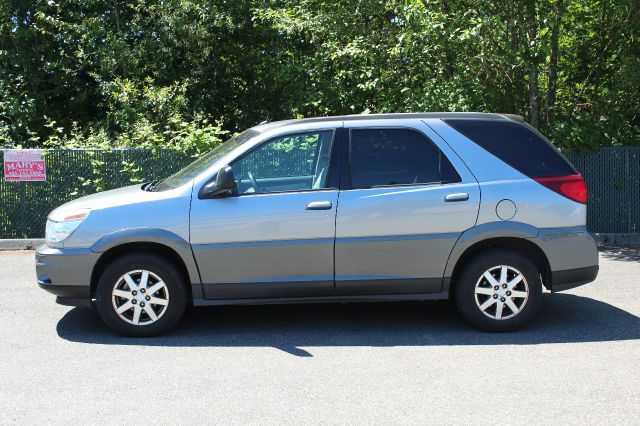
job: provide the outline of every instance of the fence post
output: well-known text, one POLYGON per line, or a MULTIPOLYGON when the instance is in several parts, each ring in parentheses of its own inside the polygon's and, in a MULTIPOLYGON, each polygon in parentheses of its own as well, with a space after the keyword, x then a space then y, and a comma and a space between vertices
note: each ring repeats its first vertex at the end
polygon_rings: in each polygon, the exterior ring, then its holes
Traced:
POLYGON ((24 238, 25 216, 25 211, 26 189, 26 183, 27 182, 23 181, 19 182, 20 188, 19 196, 20 198, 19 202, 20 216, 20 220, 19 233, 17 238, 24 238))
POLYGON ((629 165, 630 157, 629 159, 631 150, 625 148, 625 174, 627 183, 628 184, 624 186, 629 186, 630 197, 626 199, 627 211, 627 232, 630 233, 632 232, 632 217, 633 195, 633 186, 630 181, 630 163, 629 165))

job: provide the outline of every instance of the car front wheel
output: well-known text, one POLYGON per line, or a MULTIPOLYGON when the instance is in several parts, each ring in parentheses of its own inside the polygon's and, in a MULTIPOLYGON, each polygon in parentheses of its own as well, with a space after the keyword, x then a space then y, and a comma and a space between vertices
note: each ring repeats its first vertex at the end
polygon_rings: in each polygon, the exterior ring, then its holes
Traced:
POLYGON ((134 252, 118 258, 105 269, 99 280, 96 292, 96 301, 99 314, 105 323, 119 334, 135 337, 148 337, 163 334, 175 326, 182 316, 186 307, 187 295, 184 279, 172 262, 161 256, 144 252, 134 252))

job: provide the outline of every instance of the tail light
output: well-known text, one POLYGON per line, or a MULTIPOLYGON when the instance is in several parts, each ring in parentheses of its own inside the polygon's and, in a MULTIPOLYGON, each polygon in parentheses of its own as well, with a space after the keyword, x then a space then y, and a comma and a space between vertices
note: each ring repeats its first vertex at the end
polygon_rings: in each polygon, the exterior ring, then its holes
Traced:
POLYGON ((586 204, 587 202, 587 190, 585 182, 580 174, 574 174, 565 176, 549 177, 533 178, 536 182, 557 193, 579 203, 586 204))

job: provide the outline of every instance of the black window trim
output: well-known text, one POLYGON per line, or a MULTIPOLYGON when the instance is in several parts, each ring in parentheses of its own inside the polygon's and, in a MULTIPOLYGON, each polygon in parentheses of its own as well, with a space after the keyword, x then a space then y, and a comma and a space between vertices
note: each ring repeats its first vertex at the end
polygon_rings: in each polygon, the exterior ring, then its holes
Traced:
MULTIPOLYGON (((333 166, 332 162, 336 159, 333 153, 335 149, 339 127, 325 127, 323 128, 315 128, 300 130, 285 132, 275 135, 259 143, 240 155, 227 165, 232 166, 236 163, 260 147, 277 139, 295 135, 301 135, 307 133, 326 131, 330 131, 333 133, 331 141, 331 146, 329 158, 329 163, 327 173, 327 183, 330 183, 329 176, 330 178, 333 166)), ((327 187, 315 189, 304 189, 288 190, 265 192, 259 192, 240 194, 238 193, 230 195, 224 198, 233 197, 239 197, 263 195, 269 195, 293 193, 319 192, 326 191, 339 190, 339 187, 327 187)), ((201 186, 204 187, 216 178, 216 173, 201 186)))
POLYGON ((344 165, 343 170, 346 169, 346 179, 341 179, 341 183, 340 190, 363 190, 385 188, 419 187, 440 186, 459 184, 462 182, 462 178, 456 167, 435 142, 425 133, 420 129, 410 126, 397 125, 399 126, 361 126, 345 128, 348 131, 343 141, 344 146, 343 154, 347 161, 343 161, 344 165), (351 147, 352 143, 352 130, 362 130, 364 129, 369 130, 390 130, 397 129, 414 131, 422 136, 439 152, 440 156, 445 158, 449 163, 457 175, 460 180, 456 182, 445 182, 441 181, 422 183, 376 185, 368 187, 353 187, 351 179, 352 175, 352 151, 351 147))

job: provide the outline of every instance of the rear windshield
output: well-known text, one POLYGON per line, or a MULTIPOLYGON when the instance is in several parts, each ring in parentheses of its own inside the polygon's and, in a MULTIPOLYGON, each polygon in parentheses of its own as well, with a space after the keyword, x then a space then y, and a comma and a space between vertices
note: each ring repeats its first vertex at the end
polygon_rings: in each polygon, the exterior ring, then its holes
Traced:
POLYGON ((571 165, 559 152, 555 147, 537 132, 525 125, 509 120, 486 120, 450 119, 444 121, 449 125, 486 150, 518 171, 531 178, 546 177, 568 175, 577 173, 571 165))

